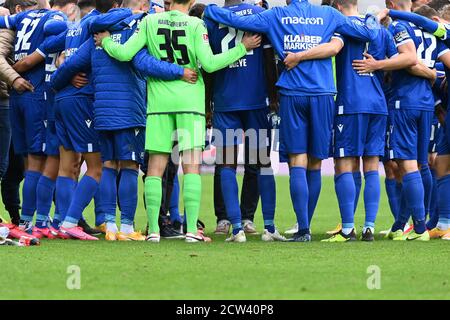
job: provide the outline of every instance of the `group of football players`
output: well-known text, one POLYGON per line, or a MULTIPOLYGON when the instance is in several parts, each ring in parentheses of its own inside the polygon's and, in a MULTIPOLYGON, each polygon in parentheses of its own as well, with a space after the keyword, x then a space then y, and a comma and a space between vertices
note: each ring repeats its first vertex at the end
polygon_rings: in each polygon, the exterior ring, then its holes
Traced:
MULTIPOLYGON (((447 92, 446 72, 450 67, 450 5, 445 1, 386 0, 386 8, 374 14, 359 15, 357 0, 338 0, 314 6, 306 0, 287 0, 286 6, 269 9, 266 1, 248 3, 241 0, 225 0, 224 7, 196 5, 194 0, 167 0, 162 7, 145 0, 53 0, 50 5, 46 0, 6 0, 0 21, 0 41, 7 38, 0 63, 0 79, 10 87, 9 96, 3 93, 0 108, 9 112, 14 153, 27 155, 22 194, 23 202, 19 225, 6 224, 12 236, 29 235, 36 238, 98 240, 88 228, 80 226, 85 208, 94 198, 96 231, 104 233, 106 241, 158 241, 168 233, 161 222, 170 211, 169 225, 179 225, 166 237, 183 238, 187 242, 210 242, 198 220, 202 191, 200 171, 207 127, 213 127, 211 143, 217 148, 215 186, 225 207, 226 217, 218 221, 218 231, 232 234, 225 241, 246 242, 246 231, 253 231, 251 224, 243 220, 236 176, 239 144, 245 143, 244 162, 255 175, 255 189, 245 191, 260 197, 264 224, 263 241, 310 242, 310 226, 320 194, 322 160, 332 157, 335 163, 335 186, 342 222, 324 242, 344 242, 357 240, 354 218, 364 175, 364 197, 365 222, 359 239, 373 242, 381 193, 379 170, 380 161, 384 164, 386 189, 394 222, 386 237, 393 240, 427 241, 431 238, 450 239, 450 129, 446 126, 447 92), (292 238, 286 239, 275 226, 276 186, 269 152, 278 145, 280 159, 289 164, 291 198, 297 221, 292 238), (139 170, 144 171, 144 199, 148 220, 146 237, 134 228, 138 197, 139 170), (183 170, 182 192, 185 218, 178 213, 178 162, 183 170), (116 223, 117 207, 120 212, 120 229, 116 223), (80 174, 83 162, 86 166, 85 174, 80 174), (54 216, 50 218, 53 201, 55 205, 54 216)), ((2 137, 3 150, 9 150, 9 136, 2 137)))

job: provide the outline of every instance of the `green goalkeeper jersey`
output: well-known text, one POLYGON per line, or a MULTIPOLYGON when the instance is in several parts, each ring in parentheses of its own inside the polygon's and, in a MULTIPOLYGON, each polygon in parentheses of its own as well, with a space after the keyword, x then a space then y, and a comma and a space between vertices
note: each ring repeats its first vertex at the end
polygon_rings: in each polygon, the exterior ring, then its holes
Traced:
POLYGON ((103 39, 102 46, 109 55, 120 61, 130 61, 142 48, 146 46, 150 54, 159 59, 180 65, 184 67, 193 69, 198 72, 198 80, 196 84, 190 84, 182 80, 166 81, 148 77, 147 83, 148 99, 147 114, 176 113, 182 112, 205 114, 205 88, 203 79, 201 75, 200 68, 210 73, 221 69, 227 66, 246 55, 246 48, 242 43, 226 52, 214 56, 210 47, 207 30, 202 20, 187 15, 179 11, 174 11, 149 15, 141 21, 134 35, 123 45, 116 43, 109 37, 103 39))

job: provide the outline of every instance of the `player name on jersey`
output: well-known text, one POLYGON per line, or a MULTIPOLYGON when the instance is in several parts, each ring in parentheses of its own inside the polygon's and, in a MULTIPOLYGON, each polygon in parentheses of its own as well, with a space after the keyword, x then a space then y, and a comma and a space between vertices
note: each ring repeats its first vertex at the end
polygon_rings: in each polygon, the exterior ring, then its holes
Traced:
POLYGON ((229 68, 234 68, 247 67, 247 59, 243 58, 244 59, 241 59, 230 65, 229 64, 229 68))
POLYGON ((172 21, 165 19, 159 19, 158 22, 158 24, 162 25, 166 25, 174 28, 181 27, 186 27, 188 26, 188 22, 186 21, 172 21))
POLYGON ((15 53, 14 58, 16 62, 28 56, 28 53, 27 52, 24 52, 20 53, 16 54, 15 53))

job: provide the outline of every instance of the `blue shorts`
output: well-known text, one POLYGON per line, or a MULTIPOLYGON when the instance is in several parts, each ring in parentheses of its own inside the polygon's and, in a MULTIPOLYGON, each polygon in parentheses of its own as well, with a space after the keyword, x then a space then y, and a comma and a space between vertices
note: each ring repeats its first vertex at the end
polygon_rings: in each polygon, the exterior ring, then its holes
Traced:
POLYGON ((438 155, 450 155, 450 112, 447 112, 447 113, 444 126, 442 126, 441 131, 438 138, 437 151, 438 155))
POLYGON ((56 131, 56 125, 54 120, 47 120, 45 121, 46 125, 46 137, 44 147, 44 153, 48 156, 59 156, 59 142, 58 137, 56 131))
POLYGON ((347 115, 336 115, 334 123, 333 135, 334 139, 334 148, 333 157, 336 158, 351 157, 374 156, 383 156, 385 151, 385 138, 387 119, 387 115, 373 114, 351 114, 347 115))
POLYGON ((217 147, 232 146, 241 144, 245 134, 245 141, 250 149, 254 149, 265 148, 270 146, 271 127, 268 119, 269 112, 268 108, 262 108, 262 109, 221 112, 214 112, 213 117, 213 128, 219 131, 214 134, 212 144, 217 147), (220 137, 216 135, 220 132, 220 137))
POLYGON ((115 160, 129 160, 134 161, 141 165, 143 164, 144 157, 145 137, 145 128, 131 128, 122 130, 102 131, 99 132, 99 142, 100 150, 103 162, 115 160))
POLYGON ((59 142, 65 149, 80 153, 99 152, 98 140, 99 142, 98 133, 94 128, 93 115, 93 103, 92 99, 88 97, 77 96, 75 97, 67 97, 55 101, 55 108, 56 130, 59 142))
POLYGON ((280 95, 280 151, 287 154, 303 154, 305 153, 318 159, 327 159, 329 156, 329 150, 335 110, 333 96, 328 95, 324 96, 290 96, 280 95))
POLYGON ((433 116, 433 112, 431 111, 412 110, 398 109, 390 110, 390 121, 389 146, 388 153, 389 159, 412 160, 417 160, 419 164, 428 164, 428 147, 430 139, 433 116))
POLYGON ((10 99, 10 117, 11 121, 12 137, 15 153, 20 154, 30 154, 43 155, 43 151, 45 139, 45 124, 46 104, 45 100, 31 97, 29 95, 25 96, 12 96, 10 99))
POLYGON ((440 136, 442 131, 442 127, 437 118, 435 117, 434 117, 431 129, 431 133, 430 138, 428 149, 428 153, 436 153, 437 151, 437 145, 439 140, 439 136, 440 136))

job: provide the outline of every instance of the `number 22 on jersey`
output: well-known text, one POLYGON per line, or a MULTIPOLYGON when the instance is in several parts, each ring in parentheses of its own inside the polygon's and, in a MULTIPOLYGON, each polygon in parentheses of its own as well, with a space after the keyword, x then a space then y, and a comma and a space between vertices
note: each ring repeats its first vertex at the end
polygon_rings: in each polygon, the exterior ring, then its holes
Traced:
MULTIPOLYGON (((219 28, 222 29, 227 29, 228 31, 227 35, 222 39, 221 44, 221 51, 222 53, 227 51, 230 49, 230 45, 233 41, 236 47, 242 40, 244 35, 244 31, 240 30, 220 24, 219 28)), ((247 52, 247 55, 251 55, 253 54, 253 50, 247 52)))

